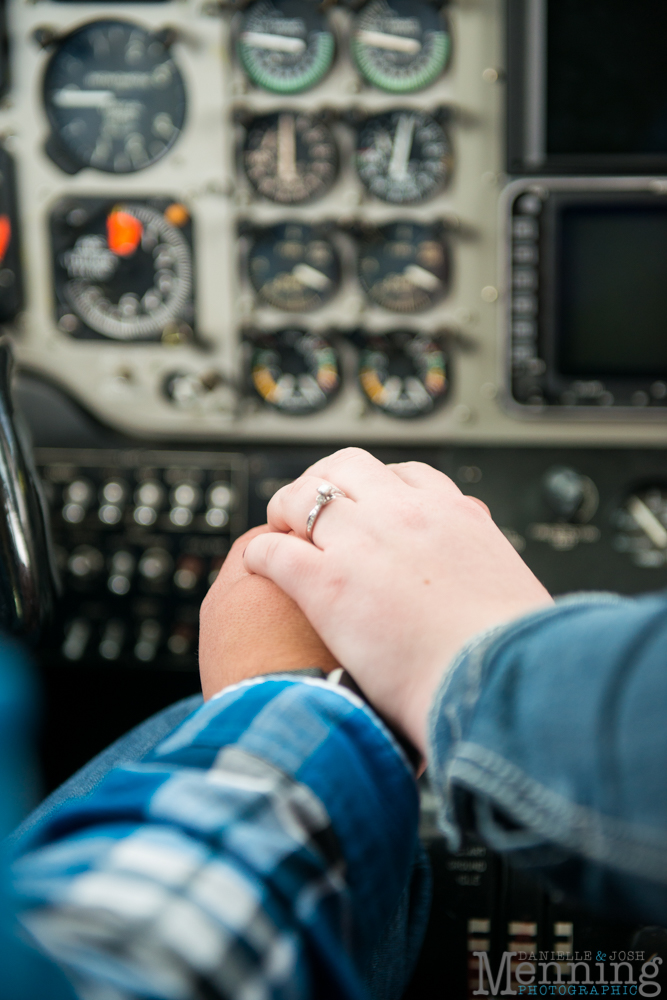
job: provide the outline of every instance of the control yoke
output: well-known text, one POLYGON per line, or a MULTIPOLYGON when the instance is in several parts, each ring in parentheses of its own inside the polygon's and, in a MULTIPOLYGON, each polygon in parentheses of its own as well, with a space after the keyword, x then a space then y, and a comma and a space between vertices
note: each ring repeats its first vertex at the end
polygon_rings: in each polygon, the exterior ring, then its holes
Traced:
POLYGON ((19 415, 15 413, 12 395, 12 381, 14 365, 11 343, 8 337, 1 337, 0 345, 0 629, 33 640, 37 639, 53 608, 54 595, 58 587, 57 574, 51 552, 46 506, 32 458, 32 451, 27 432, 19 415))

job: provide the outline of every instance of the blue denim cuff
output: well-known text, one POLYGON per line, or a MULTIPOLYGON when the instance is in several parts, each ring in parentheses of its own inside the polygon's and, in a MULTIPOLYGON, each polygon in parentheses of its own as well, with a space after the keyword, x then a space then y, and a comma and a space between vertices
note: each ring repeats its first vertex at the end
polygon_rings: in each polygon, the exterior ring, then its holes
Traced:
MULTIPOLYGON (((612 593, 583 592, 559 598, 554 605, 479 633, 464 645, 445 672, 429 712, 427 734, 428 743, 429 777, 439 801, 439 824, 453 851, 460 850, 463 838, 455 802, 455 790, 461 776, 461 762, 471 726, 486 682, 493 669, 497 654, 521 635, 557 618, 562 618, 585 607, 603 607, 623 603, 623 599, 612 593)), ((511 839, 512 847, 532 847, 543 839, 526 832, 514 831, 511 839)), ((482 804, 478 810, 478 831, 483 833, 488 824, 488 812, 482 804)), ((502 833, 497 827, 494 831, 494 847, 502 850, 502 833)))

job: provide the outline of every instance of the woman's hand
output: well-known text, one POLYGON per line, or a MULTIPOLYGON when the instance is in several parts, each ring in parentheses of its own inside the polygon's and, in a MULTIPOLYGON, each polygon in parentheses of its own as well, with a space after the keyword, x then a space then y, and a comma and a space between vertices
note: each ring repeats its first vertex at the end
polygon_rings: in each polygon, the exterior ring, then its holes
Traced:
POLYGON ((328 671, 339 666, 332 655, 316 634, 294 601, 269 580, 259 576, 250 575, 243 566, 243 551, 250 540, 269 529, 266 525, 250 530, 235 542, 202 605, 200 616, 199 660, 202 688, 205 700, 230 684, 268 672, 316 667, 328 671))
POLYGON ((372 702, 424 752, 426 716, 441 675, 461 646, 478 632, 552 603, 549 595, 492 520, 483 504, 464 495, 449 478, 421 462, 386 466, 367 453, 354 448, 342 450, 312 466, 301 478, 277 492, 268 505, 269 532, 258 535, 247 546, 244 558, 246 568, 275 582, 295 600, 341 664, 350 671, 372 702), (313 530, 314 545, 306 540, 306 521, 320 483, 334 484, 348 495, 329 503, 320 513, 313 530))

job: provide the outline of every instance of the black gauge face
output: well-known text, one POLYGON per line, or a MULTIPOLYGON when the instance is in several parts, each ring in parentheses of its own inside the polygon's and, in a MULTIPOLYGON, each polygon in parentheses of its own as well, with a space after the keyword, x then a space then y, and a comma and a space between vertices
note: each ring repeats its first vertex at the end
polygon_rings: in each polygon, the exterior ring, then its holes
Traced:
POLYGON ((441 13, 432 4, 410 0, 371 0, 357 15, 351 41, 351 52, 359 70, 372 85, 393 93, 407 93, 419 90, 432 84, 444 70, 450 54, 450 36, 441 13))
POLYGON ((616 513, 614 520, 618 533, 614 541, 616 550, 627 553, 636 565, 647 568, 661 568, 667 566, 667 487, 663 485, 655 485, 637 490, 616 513))
POLYGON ((20 269, 20 257, 18 245, 18 223, 16 209, 13 162, 5 151, 0 148, 0 321, 6 321, 14 318, 22 303, 22 289, 20 269))
POLYGON ((183 80, 171 56, 166 33, 152 33, 130 22, 99 20, 83 25, 60 41, 47 67, 44 83, 44 99, 53 134, 46 151, 69 173, 87 166, 113 173, 129 173, 148 167, 163 156, 177 139, 184 123, 186 103, 183 80))
POLYGON ((448 179, 452 161, 450 144, 442 127, 432 116, 408 110, 397 110, 368 120, 360 130, 357 143, 356 164, 360 178, 371 194, 384 201, 396 204, 416 203, 426 200, 437 192, 448 179))
POLYGON ((187 208, 178 202, 116 202, 98 199, 67 200, 55 208, 51 224, 59 328, 78 338, 101 336, 124 341, 161 339, 169 344, 191 340, 193 319, 193 286, 191 221, 187 208))
POLYGON ((243 154, 244 167, 249 180, 260 195, 280 204, 296 204, 310 201, 323 196, 334 183, 338 167, 338 151, 331 131, 327 126, 310 115, 285 111, 255 119, 248 129, 243 154))
POLYGON ((422 416, 431 412, 446 396, 448 387, 446 356, 441 345, 430 337, 407 331, 396 331, 391 333, 365 337, 360 359, 359 376, 362 389, 372 405, 393 416, 407 418, 422 416))
POLYGON ((371 300, 384 308, 401 313, 411 313, 423 311, 434 305, 447 291, 449 272, 449 256, 438 227, 402 222, 383 227, 377 234, 362 243, 358 264, 360 283, 371 300))
POLYGON ((264 402, 290 415, 304 415, 321 410, 329 403, 339 388, 340 380, 337 353, 329 342, 321 336, 300 330, 288 330, 265 336, 252 348, 251 375, 254 388, 264 402))
POLYGON ((257 237, 250 250, 248 261, 249 276, 254 287, 263 301, 279 309, 294 312, 310 311, 323 305, 334 295, 340 285, 340 262, 338 254, 332 242, 312 227, 295 223, 287 223, 264 231, 257 237))
POLYGON ((274 93, 291 94, 309 89, 319 83, 331 66, 335 49, 334 37, 317 8, 317 4, 311 0, 258 0, 244 14, 238 42, 238 52, 241 63, 254 84, 274 93))

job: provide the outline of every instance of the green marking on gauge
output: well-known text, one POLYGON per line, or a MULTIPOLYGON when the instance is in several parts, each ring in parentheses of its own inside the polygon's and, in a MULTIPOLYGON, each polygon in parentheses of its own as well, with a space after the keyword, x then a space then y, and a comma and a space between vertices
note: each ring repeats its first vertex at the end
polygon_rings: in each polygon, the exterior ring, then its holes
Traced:
POLYGON ((245 14, 237 46, 239 58, 251 81, 256 85, 270 92, 281 94, 292 94, 310 89, 319 83, 330 69, 335 53, 335 43, 333 35, 326 27, 324 20, 310 0, 259 0, 245 14))
POLYGON ((350 45, 352 55, 361 73, 372 85, 391 93, 407 93, 423 89, 433 83, 443 72, 449 59, 451 48, 451 39, 441 15, 433 6, 423 3, 411 3, 407 0, 392 0, 391 7, 387 0, 372 0, 358 15, 350 45))

